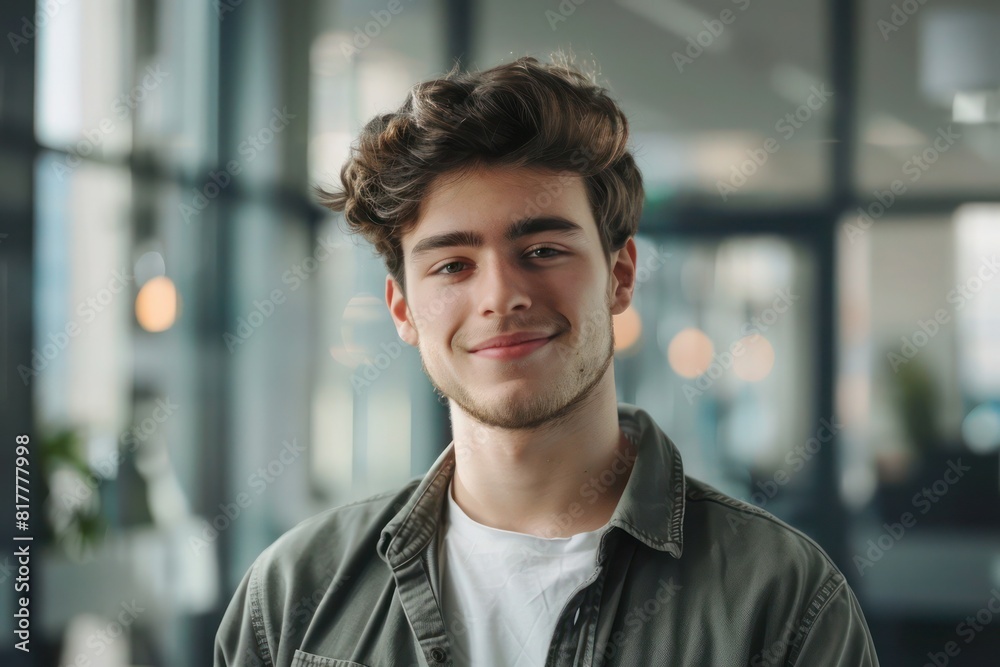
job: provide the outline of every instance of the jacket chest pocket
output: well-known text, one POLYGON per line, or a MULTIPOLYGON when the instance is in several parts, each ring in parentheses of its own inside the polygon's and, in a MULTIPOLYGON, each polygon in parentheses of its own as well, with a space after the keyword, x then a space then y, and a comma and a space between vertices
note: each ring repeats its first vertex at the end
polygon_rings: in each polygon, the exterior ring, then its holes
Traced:
POLYGON ((366 665, 346 660, 335 659, 313 655, 297 649, 293 655, 291 667, 367 667, 366 665))

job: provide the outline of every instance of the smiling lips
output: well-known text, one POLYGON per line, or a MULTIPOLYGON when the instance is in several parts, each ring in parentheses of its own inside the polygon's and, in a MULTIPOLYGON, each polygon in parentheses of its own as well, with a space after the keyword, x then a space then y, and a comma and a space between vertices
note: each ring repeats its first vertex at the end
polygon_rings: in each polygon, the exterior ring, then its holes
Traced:
POLYGON ((472 350, 473 354, 483 357, 504 360, 518 358, 526 355, 543 346, 552 339, 555 335, 547 335, 543 332, 524 332, 524 333, 502 336, 490 339, 482 344, 476 349, 472 350))

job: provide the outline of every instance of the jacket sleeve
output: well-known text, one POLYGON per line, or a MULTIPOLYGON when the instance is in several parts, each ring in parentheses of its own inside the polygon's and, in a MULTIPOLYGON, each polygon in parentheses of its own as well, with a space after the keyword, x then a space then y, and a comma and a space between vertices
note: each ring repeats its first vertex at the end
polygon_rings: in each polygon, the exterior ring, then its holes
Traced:
POLYGON ((258 561, 251 566, 241 581, 225 612, 216 635, 214 647, 214 667, 274 667, 264 625, 264 619, 257 576, 258 561))
POLYGON ((857 599, 845 580, 817 614, 806 635, 797 654, 792 654, 788 663, 789 667, 878 667, 879 663, 869 629, 857 599))

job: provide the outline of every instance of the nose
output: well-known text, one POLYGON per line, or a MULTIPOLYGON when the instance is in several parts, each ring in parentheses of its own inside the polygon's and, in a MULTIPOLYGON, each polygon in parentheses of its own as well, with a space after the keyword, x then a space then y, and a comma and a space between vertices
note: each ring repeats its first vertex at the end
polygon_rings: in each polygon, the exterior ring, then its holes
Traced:
POLYGON ((480 274, 476 285, 478 307, 480 314, 485 316, 494 315, 504 316, 513 311, 529 309, 531 302, 528 288, 532 279, 518 264, 516 260, 495 256, 480 263, 480 274))

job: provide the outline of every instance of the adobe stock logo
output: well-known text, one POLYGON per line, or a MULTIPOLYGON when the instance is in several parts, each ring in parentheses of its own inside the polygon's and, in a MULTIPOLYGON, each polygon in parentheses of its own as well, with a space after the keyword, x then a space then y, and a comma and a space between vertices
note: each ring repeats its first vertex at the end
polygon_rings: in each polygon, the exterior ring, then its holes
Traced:
MULTIPOLYGON (((780 488, 788 484, 800 470, 806 466, 825 444, 832 442, 838 433, 844 428, 844 424, 838 422, 835 415, 829 420, 821 417, 819 428, 805 442, 796 444, 784 457, 785 467, 778 468, 771 474, 771 479, 757 481, 756 486, 759 490, 753 491, 748 501, 763 510, 769 501, 778 495, 780 488)), ((727 517, 727 523, 734 534, 749 521, 743 514, 732 514, 727 517)))
MULTIPOLYGON (((973 615, 968 616, 956 626, 955 633, 962 638, 966 644, 970 643, 992 623, 995 617, 1000 616, 1000 590, 994 588, 990 590, 991 596, 981 608, 973 615)), ((924 663, 923 667, 945 667, 951 663, 951 658, 960 654, 961 648, 958 642, 952 640, 945 644, 942 651, 931 653, 927 652, 928 661, 924 663)))
MULTIPOLYGON (((951 313, 944 308, 938 308, 931 317, 918 319, 916 328, 907 336, 900 336, 901 344, 898 350, 888 351, 886 357, 893 371, 898 373, 900 367, 909 363, 923 348, 927 346, 951 319, 951 313)), ((994 255, 988 258, 983 256, 981 263, 973 274, 950 290, 945 297, 947 302, 954 305, 954 311, 959 311, 980 292, 1000 271, 1000 260, 994 255)))
POLYGON ((558 6, 558 12, 551 10, 546 10, 545 17, 551 30, 555 32, 559 26, 558 24, 567 21, 570 16, 575 13, 577 7, 583 4, 587 0, 561 0, 558 6))
POLYGON ((353 36, 350 43, 341 43, 341 51, 345 58, 349 61, 370 45, 374 39, 378 38, 384 29, 388 28, 394 17, 399 14, 405 9, 400 0, 389 0, 384 9, 369 11, 372 18, 362 26, 355 26, 353 30, 353 36))
MULTIPOLYGON (((764 140, 760 146, 746 149, 747 158, 738 164, 731 165, 729 178, 725 181, 717 180, 715 185, 724 203, 751 179, 761 169, 766 165, 772 155, 778 153, 782 146, 781 141, 772 136, 764 140)), ((777 120, 774 125, 774 129, 786 142, 792 139, 796 132, 804 127, 826 104, 835 93, 827 88, 826 84, 822 83, 818 87, 814 85, 810 87, 808 96, 803 103, 777 120)))
POLYGON ((629 633, 638 631, 662 610, 684 587, 680 584, 675 582, 672 576, 666 580, 660 578, 654 594, 640 605, 636 605, 625 614, 623 621, 623 629, 617 630, 610 636, 610 640, 604 648, 603 653, 605 660, 609 661, 615 657, 621 649, 623 643, 629 633))
MULTIPOLYGON (((738 15, 732 9, 723 9, 716 18, 702 21, 704 29, 693 36, 688 36, 686 40, 687 46, 682 54, 680 51, 673 51, 672 58, 679 73, 683 74, 684 68, 690 65, 704 53, 705 49, 710 48, 724 32, 727 26, 734 23, 738 15)), ((751 0, 732 0, 732 4, 736 5, 740 11, 745 11, 751 4, 751 0)))
POLYGON ((217 198, 242 172, 260 154, 285 130, 298 115, 287 112, 287 107, 283 107, 280 111, 275 107, 268 122, 254 133, 250 134, 237 146, 237 150, 242 159, 232 159, 227 162, 224 169, 209 171, 208 178, 200 188, 192 188, 193 195, 188 203, 178 202, 178 211, 188 225, 217 198))
POLYGON ((203 519, 200 534, 190 536, 188 541, 190 549, 196 554, 207 548, 213 542, 226 530, 254 503, 255 499, 265 492, 287 469, 291 468, 307 449, 304 445, 299 445, 295 437, 284 440, 280 452, 247 477, 247 486, 254 490, 254 496, 242 490, 229 502, 218 504, 219 511, 211 520, 203 519))
MULTIPOLYGON (((884 532, 876 537, 867 541, 868 548, 863 555, 857 554, 852 558, 860 576, 864 576, 867 570, 871 568, 905 536, 906 530, 917 524, 917 517, 910 511, 901 514, 897 522, 883 524, 884 532)), ((942 477, 912 496, 911 504, 920 510, 921 515, 927 514, 948 492, 952 486, 962 479, 965 473, 971 470, 970 466, 963 465, 960 458, 954 461, 948 461, 948 467, 944 472, 942 477)))
MULTIPOLYGON (((894 204, 898 200, 909 191, 909 185, 901 179, 894 179, 887 190, 877 188, 872 192, 876 201, 869 201, 867 207, 857 206, 857 222, 844 225, 845 235, 852 244, 868 230, 876 220, 882 218, 894 204)), ((962 135, 953 129, 952 125, 937 128, 937 135, 923 151, 913 154, 901 166, 902 173, 909 177, 909 183, 917 183, 945 153, 961 139, 962 135)))
POLYGON ((927 0, 905 0, 900 4, 894 3, 888 20, 880 18, 876 24, 882 36, 884 41, 888 42, 892 33, 897 32, 908 23, 910 18, 917 13, 922 6, 926 4, 927 0))
POLYGON ((79 302, 75 310, 79 320, 70 318, 61 329, 48 333, 45 341, 38 347, 33 348, 30 365, 18 364, 17 371, 25 386, 29 385, 31 378, 38 377, 60 353, 68 347, 73 339, 98 318, 109 307, 119 294, 126 292, 135 275, 130 273, 123 266, 120 270, 112 271, 110 280, 102 287, 79 302))
POLYGON ((33 21, 26 16, 21 17, 21 28, 19 33, 7 32, 7 38, 15 55, 19 53, 21 47, 29 44, 38 33, 39 28, 43 29, 56 15, 63 5, 69 4, 69 0, 39 0, 31 5, 35 7, 35 16, 33 21))

